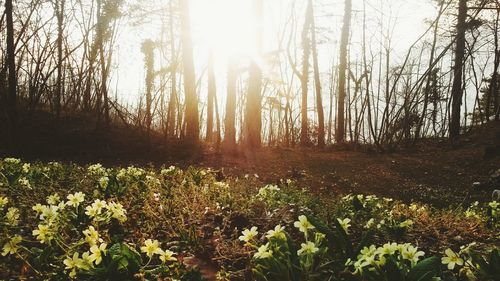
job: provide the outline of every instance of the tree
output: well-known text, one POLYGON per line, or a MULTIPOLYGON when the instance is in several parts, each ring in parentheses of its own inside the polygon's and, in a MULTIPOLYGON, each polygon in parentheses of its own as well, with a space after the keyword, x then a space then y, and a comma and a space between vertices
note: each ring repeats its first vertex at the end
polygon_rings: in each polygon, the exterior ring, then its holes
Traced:
MULTIPOLYGON (((252 60, 250 64, 249 73, 249 82, 246 105, 245 116, 245 145, 249 148, 257 148, 261 146, 261 138, 262 118, 261 114, 262 108, 261 102, 262 98, 262 71, 256 61, 252 60)), ((254 0, 254 12, 257 24, 257 46, 258 54, 261 55, 262 49, 262 35, 263 29, 262 24, 263 0, 254 0)))
POLYGON ((216 91, 216 82, 214 69, 213 56, 212 51, 209 56, 208 67, 208 82, 207 105, 207 122, 206 141, 213 141, 213 137, 214 133, 213 131, 214 119, 214 110, 216 91))
POLYGON ((7 100, 7 104, 9 116, 12 127, 13 129, 17 120, 17 79, 16 70, 15 51, 14 34, 13 11, 13 7, 12 0, 6 0, 5 3, 6 25, 7 33, 7 56, 6 61, 8 69, 8 83, 7 100))
POLYGON ((179 0, 180 8, 182 53, 182 59, 184 80, 185 102, 186 135, 185 136, 188 142, 193 143, 197 142, 199 139, 199 128, 198 99, 196 91, 196 85, 194 64, 193 57, 193 49, 191 35, 190 10, 189 9, 189 0, 179 0))
POLYGON ((236 131, 235 127, 236 103, 236 96, 237 72, 237 67, 236 62, 234 58, 230 58, 227 75, 227 92, 226 105, 225 128, 224 141, 223 145, 225 149, 229 150, 233 150, 236 145, 236 131))
POLYGON ((177 94, 177 56, 175 44, 174 29, 174 17, 173 6, 172 1, 169 1, 169 14, 170 54, 170 64, 169 71, 170 69, 171 90, 170 95, 167 112, 167 117, 166 134, 167 138, 170 136, 175 136, 176 120, 176 104, 178 99, 177 94))
POLYGON ((449 135, 451 139, 456 139, 460 134, 460 120, 463 91, 463 70, 465 51, 466 38, 465 37, 466 30, 467 4, 467 0, 459 0, 459 8, 458 19, 456 29, 457 30, 456 39, 455 55, 453 73, 454 73, 452 90, 451 95, 452 100, 451 105, 452 106, 451 111, 450 130, 449 135))
POLYGON ((339 144, 345 141, 345 109, 346 87, 347 54, 347 48, 349 39, 350 27, 351 16, 352 10, 352 0, 345 0, 345 6, 340 46, 340 53, 339 76, 338 82, 339 88, 337 119, 337 123, 336 140, 339 144))
POLYGON ((63 64, 63 40, 64 22, 65 0, 56 0, 54 4, 55 6, 55 12, 57 20, 57 27, 58 31, 57 38, 57 71, 56 86, 55 101, 56 117, 59 118, 61 109, 61 100, 63 93, 63 88, 64 90, 62 78, 63 74, 62 72, 63 64))
POLYGON ((311 44, 313 56, 314 80, 315 84, 316 98, 316 103, 318 119, 318 147, 324 147, 325 143, 325 129, 324 112, 322 99, 321 92, 321 85, 319 69, 318 56, 317 50, 316 31, 312 0, 309 0, 309 6, 311 7, 309 11, 310 15, 309 15, 311 22, 310 28, 311 34, 311 44))
POLYGON ((142 44, 141 52, 143 52, 146 72, 145 85, 146 83, 146 127, 148 135, 149 136, 151 128, 152 118, 152 114, 151 110, 152 104, 152 94, 154 82, 154 51, 155 43, 150 39, 146 39, 142 44))

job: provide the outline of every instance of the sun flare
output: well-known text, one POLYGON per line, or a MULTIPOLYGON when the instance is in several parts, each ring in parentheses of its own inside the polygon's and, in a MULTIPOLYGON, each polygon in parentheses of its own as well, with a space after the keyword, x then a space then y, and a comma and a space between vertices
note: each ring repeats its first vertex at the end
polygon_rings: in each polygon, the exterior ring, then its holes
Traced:
POLYGON ((253 15, 251 1, 245 0, 238 1, 230 0, 215 0, 211 1, 203 0, 196 0, 192 2, 191 17, 193 28, 193 37, 195 45, 199 52, 212 52, 217 62, 222 62, 226 61, 231 57, 253 57, 256 55, 255 24, 255 19, 253 15))

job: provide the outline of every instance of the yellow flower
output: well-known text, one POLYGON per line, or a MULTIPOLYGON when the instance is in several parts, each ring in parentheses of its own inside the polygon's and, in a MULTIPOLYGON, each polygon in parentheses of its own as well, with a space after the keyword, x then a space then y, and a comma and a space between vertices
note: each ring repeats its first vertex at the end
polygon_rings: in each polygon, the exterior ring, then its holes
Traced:
POLYGON ((10 207, 7 212, 6 214, 6 218, 10 225, 16 226, 19 222, 20 212, 19 214, 19 209, 12 207, 10 207))
POLYGON ((374 218, 370 218, 365 225, 364 228, 367 229, 371 228, 374 224, 375 222, 374 218))
POLYGON ((87 270, 93 267, 92 261, 90 255, 91 254, 87 251, 82 254, 81 262, 82 264, 81 268, 87 270))
POLYGON ((102 214, 102 209, 107 207, 107 203, 104 201, 97 199, 93 202, 93 203, 85 208, 86 210, 85 214, 92 218, 96 218, 98 215, 102 214))
POLYGON ((3 256, 9 255, 17 253, 17 252, 19 248, 18 244, 22 241, 22 237, 18 235, 16 235, 11 239, 3 246, 3 250, 2 255, 3 256))
POLYGON ((418 262, 419 258, 425 255, 426 254, 422 251, 418 251, 418 248, 411 245, 409 245, 409 246, 404 249, 403 248, 402 255, 403 259, 405 259, 411 262, 412 265, 414 265, 418 262))
POLYGON ((398 249, 398 244, 396 243, 387 243, 377 249, 377 254, 384 255, 393 255, 398 249))
POLYGON ((455 264, 456 265, 462 266, 464 264, 464 260, 462 259, 454 252, 449 248, 445 250, 445 252, 446 256, 441 258, 442 264, 447 265, 447 267, 449 270, 453 270, 455 268, 455 264))
POLYGON ((413 225, 413 221, 409 219, 406 220, 400 223, 400 227, 406 228, 411 226, 413 225))
POLYGON ((85 195, 81 192, 77 192, 73 194, 69 194, 67 197, 68 200, 66 204, 70 206, 77 207, 84 201, 85 195))
POLYGON ((358 259, 361 259, 372 256, 375 254, 377 249, 375 245, 372 245, 368 247, 364 247, 360 252, 360 255, 358 255, 358 259))
POLYGON ((311 255, 319 251, 319 249, 314 243, 309 241, 310 242, 302 243, 300 248, 301 249, 297 251, 297 255, 301 256, 310 255, 311 255))
POLYGON ((298 221, 294 222, 294 226, 300 230, 302 232, 306 234, 309 229, 314 229, 315 227, 310 223, 305 215, 302 215, 298 217, 298 221))
POLYGON ((107 245, 106 243, 102 243, 99 247, 96 245, 92 246, 90 249, 91 254, 89 257, 90 261, 95 262, 96 265, 100 264, 102 260, 102 255, 105 254, 107 245))
POLYGON ((99 179, 99 184, 101 188, 106 189, 108 187, 109 181, 109 177, 105 176, 99 179))
POLYGON ((4 207, 4 206, 8 204, 8 200, 9 201, 7 197, 1 197, 0 195, 0 209, 4 207))
POLYGON ((18 179, 18 183, 23 187, 28 188, 26 189, 31 189, 31 187, 30 183, 28 179, 24 177, 22 177, 18 179))
POLYGON ((38 214, 43 212, 45 208, 46 208, 48 207, 39 203, 38 203, 32 207, 32 211, 33 210, 38 214))
POLYGON ((257 230, 258 228, 254 226, 249 230, 250 229, 246 229, 242 231, 242 235, 238 238, 240 239, 238 240, 248 243, 258 235, 258 231, 257 230))
POLYGON ((94 246, 99 240, 99 233, 95 229, 93 226, 89 226, 88 229, 84 230, 83 233, 85 236, 85 240, 90 246, 94 246))
POLYGON ((93 206, 94 205, 90 205, 85 208, 86 211, 85 212, 86 216, 87 215, 91 218, 95 218, 98 214, 98 209, 93 206))
POLYGON ((127 220, 126 213, 126 211, 120 203, 111 202, 107 204, 107 211, 111 213, 111 217, 116 219, 121 222, 123 222, 127 220))
POLYGON ((351 225, 350 224, 351 220, 348 218, 346 218, 342 220, 341 219, 337 219, 337 220, 342 228, 343 228, 346 233, 349 233, 349 229, 351 225))
POLYGON ((268 249, 269 245, 269 243, 266 244, 261 246, 260 246, 257 251, 254 255, 254 258, 259 259, 263 259, 271 257, 273 253, 273 251, 268 249))
POLYGON ((71 270, 69 275, 72 279, 73 278, 75 277, 77 273, 76 270, 80 268, 85 269, 87 268, 85 264, 84 260, 79 258, 79 254, 76 252, 75 252, 72 257, 67 257, 63 262, 66 267, 64 268, 70 270, 71 270))
POLYGON ((284 232, 284 230, 285 228, 280 225, 278 225, 273 229, 275 230, 269 230, 267 233, 266 237, 269 239, 273 237, 279 239, 286 240, 286 236, 284 232))
POLYGON ((39 224, 38 227, 39 228, 32 231, 33 236, 36 236, 36 239, 40 241, 42 243, 48 243, 52 238, 50 229, 48 225, 39 224))
POLYGON ((497 209, 500 204, 500 203, 497 202, 497 201, 493 201, 491 202, 487 205, 490 205, 488 206, 495 210, 496 209, 497 209))
POLYGON ((166 251, 161 250, 159 254, 160 256, 160 260, 164 263, 168 262, 169 261, 177 261, 177 258, 174 257, 175 253, 174 252, 169 250, 164 250, 166 251))
POLYGON ((47 197, 47 203, 51 205, 57 205, 60 199, 59 195, 56 193, 47 197))
POLYGON ((161 253, 161 249, 159 247, 159 242, 156 240, 147 239, 142 247, 140 248, 143 253, 147 253, 145 254, 150 258, 155 254, 159 254, 161 253))

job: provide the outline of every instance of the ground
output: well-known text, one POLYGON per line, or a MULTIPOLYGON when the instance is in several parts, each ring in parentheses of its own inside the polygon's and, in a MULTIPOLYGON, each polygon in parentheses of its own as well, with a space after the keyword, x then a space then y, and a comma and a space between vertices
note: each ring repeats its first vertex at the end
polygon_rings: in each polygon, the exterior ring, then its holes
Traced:
POLYGON ((389 196, 406 201, 414 200, 441 206, 475 200, 485 201, 491 198, 491 190, 500 188, 489 183, 490 175, 500 168, 500 122, 493 122, 469 131, 462 136, 460 140, 452 145, 445 139, 422 140, 410 148, 396 148, 389 152, 378 152, 373 149, 360 148, 356 151, 350 147, 330 147, 323 149, 312 149, 266 148, 250 151, 241 150, 234 154, 224 153, 210 145, 203 144, 201 148, 194 150, 183 146, 181 142, 165 144, 169 141, 159 134, 151 134, 148 142, 145 132, 132 126, 115 125, 110 128, 97 128, 93 120, 86 117, 76 116, 55 122, 43 112, 22 120, 12 149, 0 141, 0 156, 12 156, 30 160, 74 162, 84 164, 100 162, 109 166, 127 165, 132 164, 162 166, 176 165, 184 168, 188 166, 209 167, 220 170, 225 176, 242 175, 258 175, 262 183, 271 183, 283 179, 292 178, 298 181, 301 186, 317 190, 325 190, 334 193, 359 193, 389 196), (473 187, 473 183, 480 183, 479 187, 473 187))

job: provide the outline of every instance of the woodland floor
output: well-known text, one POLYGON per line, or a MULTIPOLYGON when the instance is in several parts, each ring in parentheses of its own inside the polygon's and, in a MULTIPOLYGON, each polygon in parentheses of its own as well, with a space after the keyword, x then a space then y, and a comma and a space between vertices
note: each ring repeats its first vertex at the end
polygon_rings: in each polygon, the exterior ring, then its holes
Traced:
POLYGON ((321 189, 335 193, 361 193, 388 196, 405 201, 418 201, 444 207, 452 203, 470 202, 472 200, 484 201, 490 199, 492 189, 499 188, 488 183, 491 174, 500 168, 500 122, 494 122, 474 130, 462 137, 459 143, 451 147, 447 140, 426 140, 411 149, 400 149, 395 152, 373 153, 334 148, 322 150, 310 149, 264 148, 257 151, 241 151, 235 154, 223 154, 207 146, 196 151, 174 147, 167 148, 159 137, 152 137, 150 149, 144 149, 144 134, 129 128, 118 128, 107 130, 105 134, 96 133, 93 126, 85 129, 80 118, 66 119, 55 127, 49 119, 43 124, 33 124, 32 120, 25 120, 26 125, 20 128, 16 142, 16 148, 10 149, 0 143, 0 156, 20 157, 29 160, 76 162, 82 164, 99 162, 108 165, 142 165, 150 163, 156 166, 176 165, 182 167, 190 165, 218 169, 226 176, 257 175, 263 183, 270 183, 289 178, 297 180, 301 186, 317 190, 321 189), (481 183, 481 188, 473 187, 475 182, 481 183))

